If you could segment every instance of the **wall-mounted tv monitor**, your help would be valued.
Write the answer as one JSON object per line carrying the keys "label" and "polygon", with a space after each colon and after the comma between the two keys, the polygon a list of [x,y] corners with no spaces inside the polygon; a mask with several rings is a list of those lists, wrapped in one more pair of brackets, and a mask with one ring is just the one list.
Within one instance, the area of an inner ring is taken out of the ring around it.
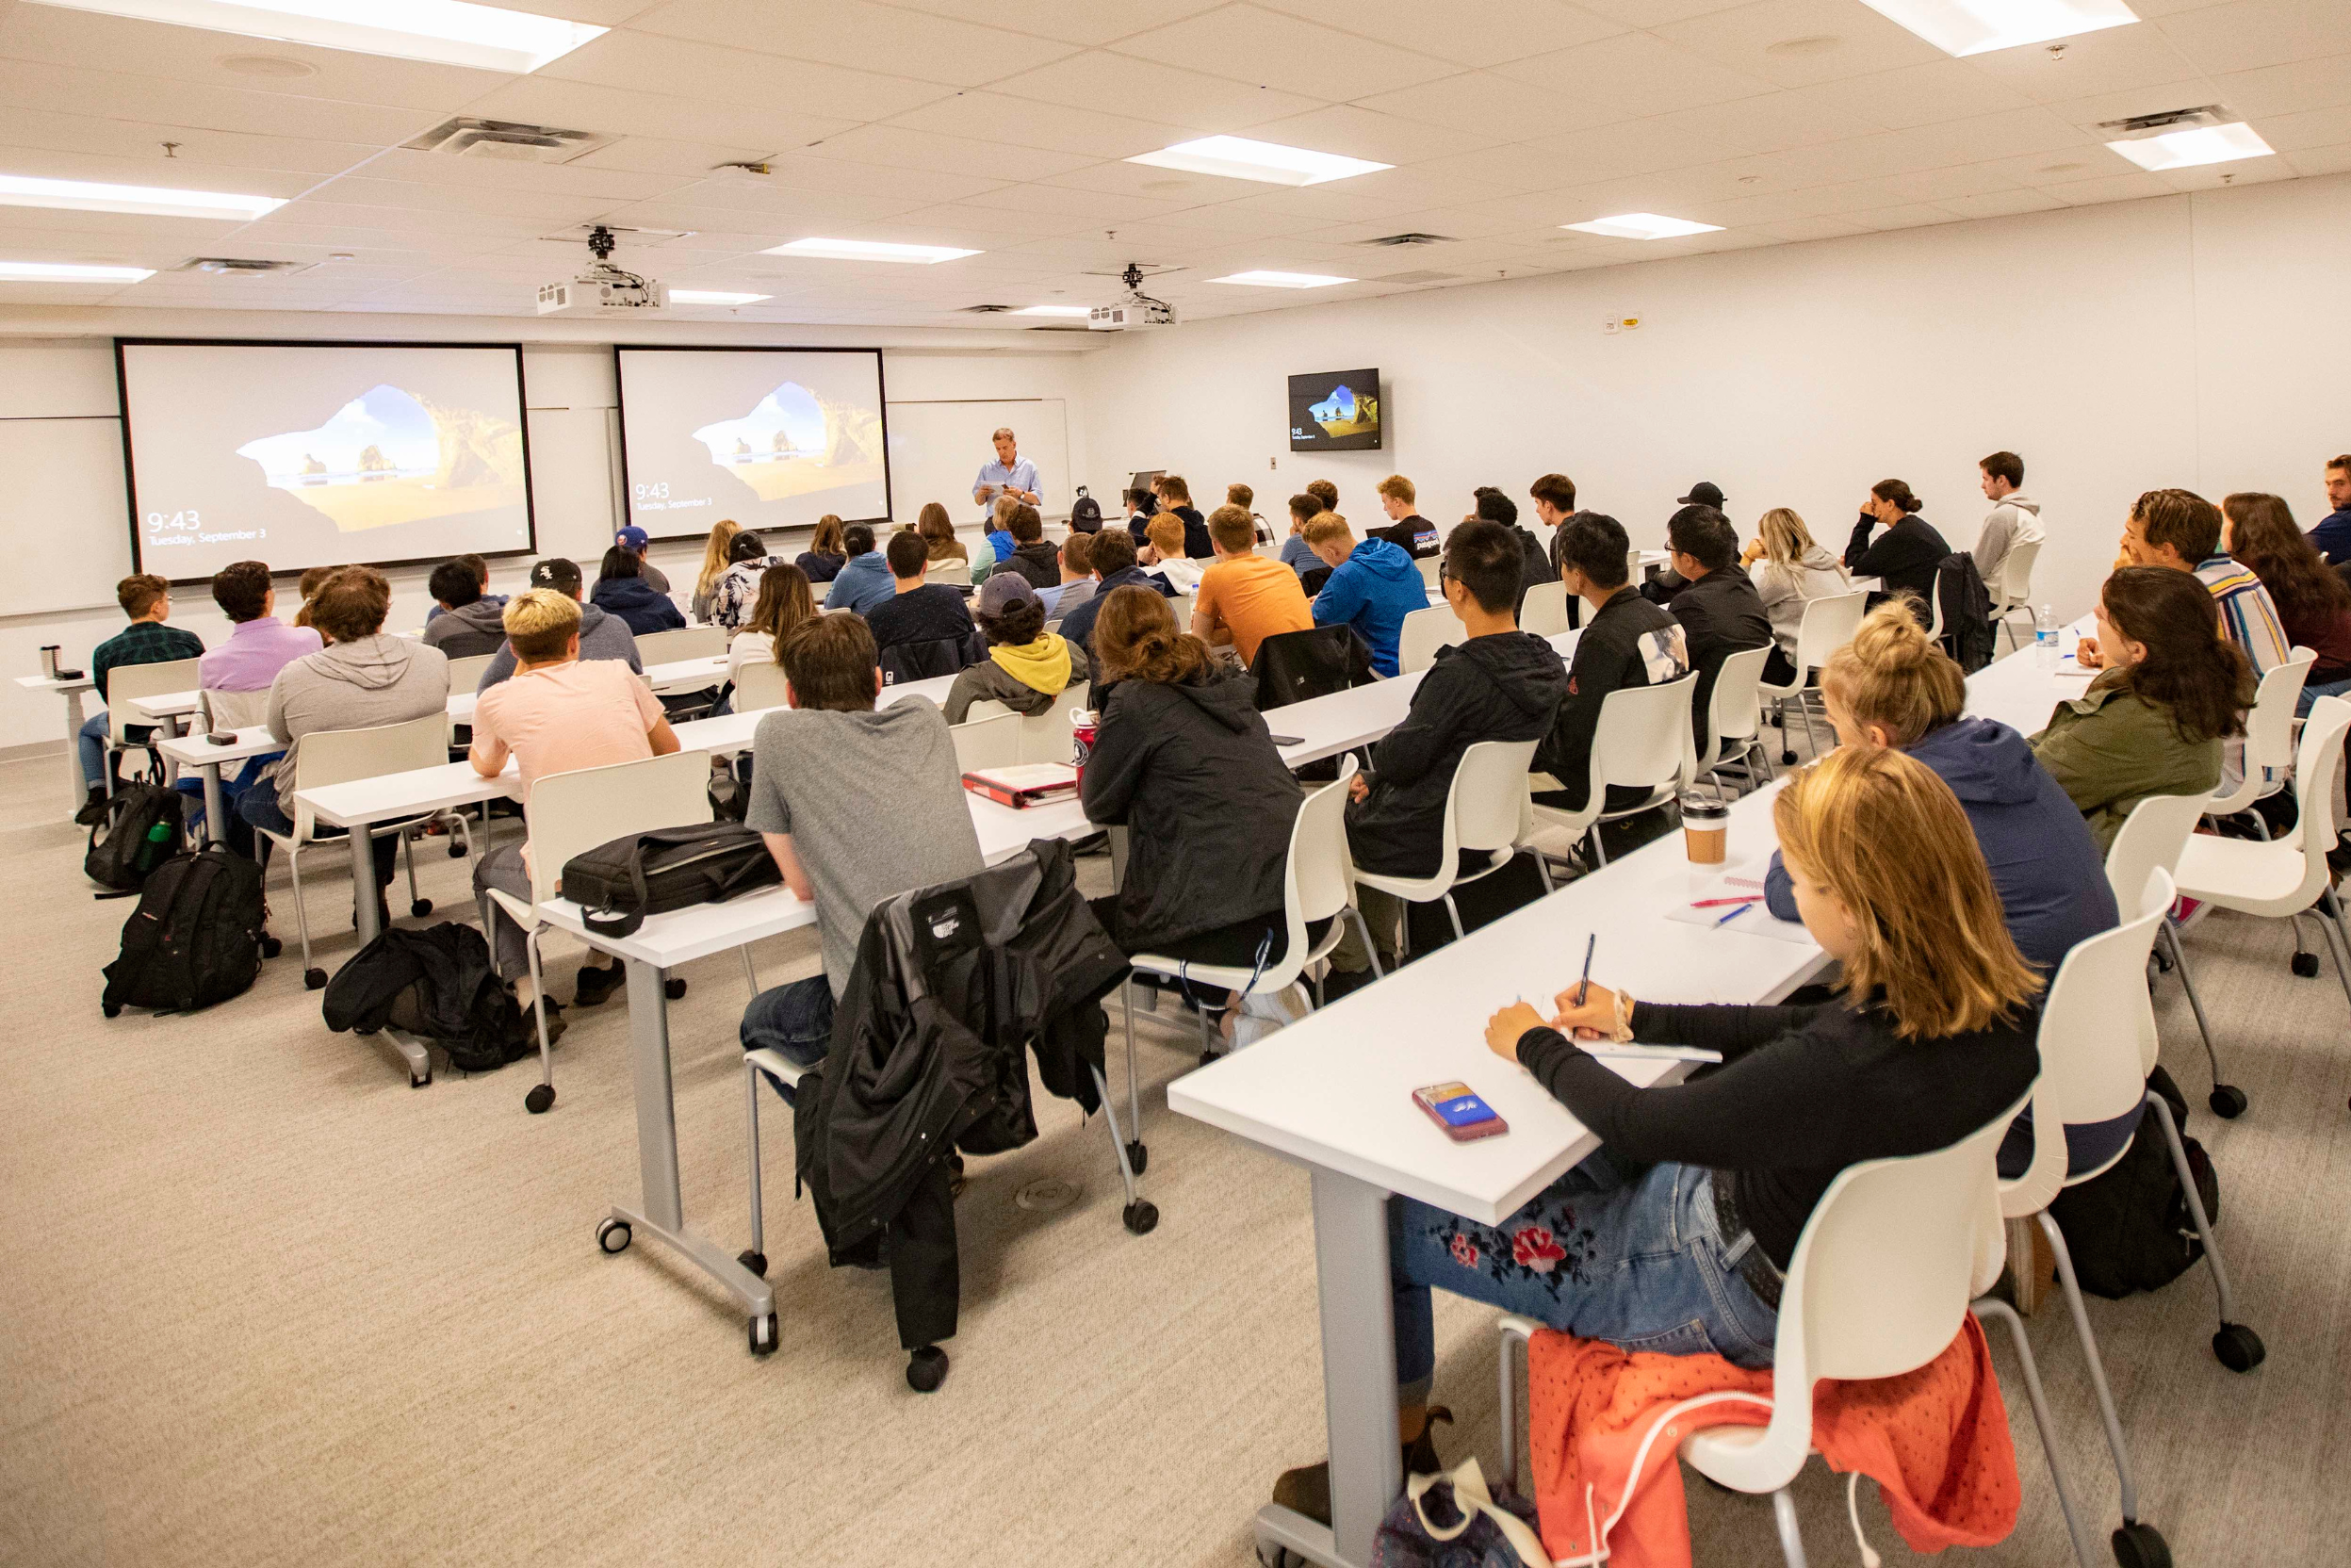
{"label": "wall-mounted tv monitor", "polygon": [[812,528],[827,513],[848,521],[885,521],[890,513],[881,360],[879,350],[658,348],[623,345],[617,349],[620,419],[629,520],[657,538],[699,536],[726,517],[757,531]]}
{"label": "wall-mounted tv monitor", "polygon": [[1288,377],[1290,448],[1293,451],[1378,450],[1382,445],[1382,413],[1378,368],[1298,375]]}
{"label": "wall-mounted tv monitor", "polygon": [[535,548],[524,423],[521,355],[518,345],[212,341],[122,339],[117,344],[137,569],[182,582],[207,578],[231,562],[260,559],[280,574],[341,564],[399,564],[465,553],[515,554]]}

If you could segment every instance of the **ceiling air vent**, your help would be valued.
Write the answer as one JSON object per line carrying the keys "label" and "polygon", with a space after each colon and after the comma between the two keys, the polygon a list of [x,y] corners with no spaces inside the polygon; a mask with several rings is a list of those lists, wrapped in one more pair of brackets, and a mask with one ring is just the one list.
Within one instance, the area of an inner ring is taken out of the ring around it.
{"label": "ceiling air vent", "polygon": [[562,165],[610,144],[617,139],[596,133],[459,116],[402,144],[406,149],[454,155]]}
{"label": "ceiling air vent", "polygon": [[1409,285],[1421,285],[1461,280],[1462,275],[1440,270],[1423,270],[1386,275],[1371,281],[1387,284]]}
{"label": "ceiling air vent", "polygon": [[2205,106],[2135,116],[2099,123],[2097,128],[2111,133],[2117,139],[2131,139],[2158,133],[2189,128],[2215,126],[2234,121],[2236,117],[2219,106]]}
{"label": "ceiling air vent", "polygon": [[318,263],[256,258],[192,257],[170,270],[176,271],[193,271],[218,276],[236,276],[284,275],[299,273],[314,268]]}
{"label": "ceiling air vent", "polygon": [[1454,237],[1413,231],[1361,241],[1366,245],[1385,247],[1415,246],[1457,242]]}
{"label": "ceiling air vent", "polygon": [[984,303],[959,308],[965,313],[987,314],[1010,313],[1015,307],[1000,303]]}

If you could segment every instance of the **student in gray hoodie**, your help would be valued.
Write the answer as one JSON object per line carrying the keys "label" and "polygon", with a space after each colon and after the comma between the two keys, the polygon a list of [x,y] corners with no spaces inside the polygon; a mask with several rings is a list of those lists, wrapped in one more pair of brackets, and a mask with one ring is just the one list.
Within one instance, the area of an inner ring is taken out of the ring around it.
{"label": "student in gray hoodie", "polygon": [[[623,660],[640,675],[644,670],[632,632],[624,622],[595,605],[583,603],[580,631],[580,660]],[[577,564],[566,558],[548,558],[534,564],[529,584],[533,588],[549,588],[567,594],[576,600],[581,598],[582,577]],[[511,645],[501,645],[482,673],[476,691],[482,692],[514,675],[516,664]]]}
{"label": "student in gray hoodie", "polygon": [[2014,547],[2045,539],[2039,504],[2021,491],[2024,469],[2022,460],[2014,452],[2000,451],[1980,460],[1981,484],[1984,495],[1996,504],[1985,519],[1978,541],[1971,550],[1981,579],[1997,605],[2002,593],[2001,571]]}
{"label": "student in gray hoodie", "polygon": [[[354,565],[336,572],[310,600],[312,624],[327,640],[327,646],[282,667],[270,687],[266,722],[273,736],[286,745],[282,759],[238,798],[238,814],[251,825],[283,835],[295,829],[285,805],[291,797],[303,739],[312,732],[373,727],[444,712],[449,693],[449,661],[438,649],[382,631],[390,602],[389,581],[375,568]],[[379,890],[390,879],[397,840],[387,836],[373,844]]]}
{"label": "student in gray hoodie", "polygon": [[436,565],[429,580],[429,590],[440,612],[430,617],[421,636],[423,643],[451,659],[493,653],[505,644],[502,618],[505,597],[485,596],[473,567],[463,560],[450,560]]}

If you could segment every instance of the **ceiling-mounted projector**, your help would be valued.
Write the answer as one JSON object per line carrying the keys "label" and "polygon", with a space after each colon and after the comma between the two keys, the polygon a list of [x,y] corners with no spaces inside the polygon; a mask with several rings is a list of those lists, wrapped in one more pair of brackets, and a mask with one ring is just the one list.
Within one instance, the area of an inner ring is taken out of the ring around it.
{"label": "ceiling-mounted projector", "polygon": [[1143,294],[1140,289],[1143,274],[1138,265],[1129,263],[1120,277],[1130,292],[1113,304],[1093,307],[1089,312],[1088,328],[1093,331],[1123,331],[1136,329],[1172,327],[1178,323],[1175,309],[1166,302]]}
{"label": "ceiling-mounted projector", "polygon": [[609,261],[616,243],[610,228],[597,224],[590,233],[588,243],[594,261],[573,279],[542,285],[537,291],[537,314],[580,317],[633,317],[663,312],[669,304],[669,289],[664,284],[621,270]]}

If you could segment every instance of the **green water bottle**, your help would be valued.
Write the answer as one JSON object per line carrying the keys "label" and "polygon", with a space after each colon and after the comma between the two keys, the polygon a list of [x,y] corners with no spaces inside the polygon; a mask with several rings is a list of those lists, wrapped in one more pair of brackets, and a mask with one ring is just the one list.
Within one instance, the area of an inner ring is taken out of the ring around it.
{"label": "green water bottle", "polygon": [[159,820],[148,830],[137,858],[137,869],[141,875],[148,874],[164,859],[169,858],[172,828],[168,822]]}

